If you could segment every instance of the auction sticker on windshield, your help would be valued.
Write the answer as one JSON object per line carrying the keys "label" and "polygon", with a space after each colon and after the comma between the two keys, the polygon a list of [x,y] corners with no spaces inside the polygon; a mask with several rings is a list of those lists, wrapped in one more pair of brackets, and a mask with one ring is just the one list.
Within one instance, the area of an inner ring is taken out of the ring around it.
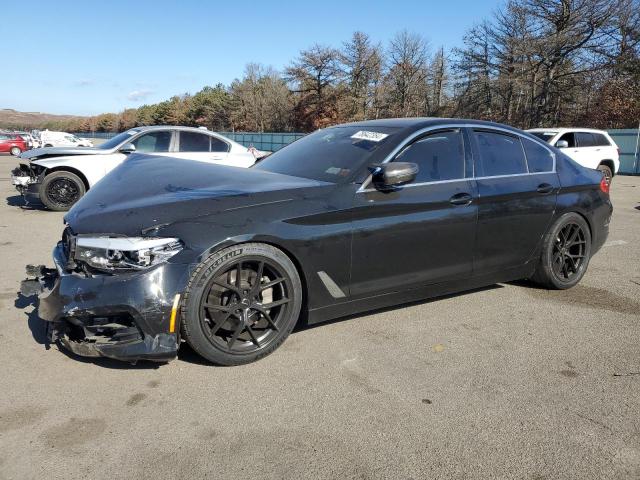
{"label": "auction sticker on windshield", "polygon": [[379,142],[385,139],[389,135],[384,133],[369,131],[359,131],[351,136],[352,139],[365,140],[376,142]]}

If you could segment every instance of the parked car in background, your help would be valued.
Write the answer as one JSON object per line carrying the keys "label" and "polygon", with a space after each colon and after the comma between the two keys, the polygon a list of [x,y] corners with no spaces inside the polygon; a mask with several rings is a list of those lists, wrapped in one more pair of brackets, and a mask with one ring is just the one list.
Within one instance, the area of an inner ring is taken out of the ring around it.
{"label": "parked car in background", "polygon": [[35,143],[33,138],[30,133],[21,131],[15,131],[14,134],[18,135],[24,139],[27,146],[27,149],[35,148]]}
{"label": "parked car in background", "polygon": [[[35,149],[19,156],[25,161],[13,171],[12,180],[16,188],[25,198],[27,202],[40,201],[49,209],[60,211],[67,210],[104,176],[134,152],[145,153],[244,167],[250,167],[257,160],[247,148],[220,135],[197,128],[171,126],[150,126],[131,129],[116,136],[95,148],[80,148],[76,147]],[[142,185],[146,180],[145,176],[136,180]]]}
{"label": "parked car in background", "polygon": [[28,149],[27,141],[19,135],[12,133],[0,133],[0,153],[5,153],[9,152],[12,156],[17,156]]}
{"label": "parked car in background", "polygon": [[528,132],[546,141],[550,144],[558,148],[575,161],[583,166],[601,171],[609,183],[619,170],[619,148],[606,131],[590,129],[567,128],[549,129],[529,129]]}
{"label": "parked car in background", "polygon": [[93,147],[93,143],[89,140],[76,137],[76,136],[66,132],[59,132],[46,130],[40,132],[40,141],[43,147]]}
{"label": "parked car in background", "polygon": [[247,170],[186,160],[178,167],[175,159],[146,155],[135,156],[118,166],[65,216],[66,228],[53,254],[56,268],[28,267],[29,276],[38,277],[21,284],[25,297],[39,292],[38,316],[52,324],[53,340],[82,356],[103,356],[133,362],[142,359],[164,361],[174,359],[183,338],[202,356],[215,364],[234,365],[258,360],[280,347],[301,317],[310,324],[363,311],[529,277],[546,288],[565,289],[575,286],[585,274],[590,260],[607,239],[612,211],[608,185],[598,172],[582,167],[548,144],[519,130],[494,123],[451,119],[390,119],[347,124],[320,130],[282,148]]}

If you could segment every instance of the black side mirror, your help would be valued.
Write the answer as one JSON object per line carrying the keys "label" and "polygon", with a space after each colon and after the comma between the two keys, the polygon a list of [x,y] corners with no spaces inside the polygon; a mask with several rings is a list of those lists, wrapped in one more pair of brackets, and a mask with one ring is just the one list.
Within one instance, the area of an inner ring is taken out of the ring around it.
{"label": "black side mirror", "polygon": [[373,184],[379,188],[397,187],[414,181],[418,173],[419,169],[418,165],[414,163],[404,162],[389,162],[391,163],[380,164],[373,167],[374,169],[372,175]]}
{"label": "black side mirror", "polygon": [[134,144],[132,143],[127,143],[123,145],[119,150],[120,153],[128,154],[132,153],[136,151],[136,148]]}

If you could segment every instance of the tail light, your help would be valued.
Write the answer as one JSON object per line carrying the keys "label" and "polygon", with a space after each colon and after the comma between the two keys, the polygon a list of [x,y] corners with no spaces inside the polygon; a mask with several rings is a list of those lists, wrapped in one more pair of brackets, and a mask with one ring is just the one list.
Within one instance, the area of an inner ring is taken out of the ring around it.
{"label": "tail light", "polygon": [[605,177],[603,176],[600,183],[600,189],[603,193],[608,194],[609,194],[610,188],[610,186]]}

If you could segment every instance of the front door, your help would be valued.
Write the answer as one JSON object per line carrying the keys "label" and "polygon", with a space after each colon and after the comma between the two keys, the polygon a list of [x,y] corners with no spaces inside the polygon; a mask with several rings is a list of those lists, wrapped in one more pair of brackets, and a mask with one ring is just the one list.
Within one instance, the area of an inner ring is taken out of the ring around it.
{"label": "front door", "polygon": [[419,166],[419,174],[414,182],[390,191],[381,191],[371,185],[355,194],[353,224],[351,295],[364,297],[380,293],[422,286],[471,276],[477,212],[477,194],[472,174],[468,143],[463,130],[458,128],[428,132],[403,149],[392,161],[414,162]]}

